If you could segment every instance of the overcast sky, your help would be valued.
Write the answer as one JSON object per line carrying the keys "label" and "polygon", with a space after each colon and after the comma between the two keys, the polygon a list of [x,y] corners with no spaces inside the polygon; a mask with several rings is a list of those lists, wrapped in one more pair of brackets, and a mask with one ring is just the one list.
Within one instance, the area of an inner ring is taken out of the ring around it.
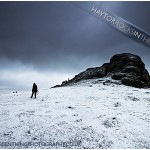
{"label": "overcast sky", "polygon": [[[70,2],[0,2],[0,87],[30,87],[34,81],[41,87],[50,87],[56,84],[60,84],[65,79],[74,77],[78,73],[85,70],[90,67],[100,66],[104,63],[109,61],[112,56],[117,53],[122,53],[129,52],[140,56],[144,62],[148,70],[150,71],[150,48],[142,45],[133,40],[104,22],[94,17],[86,12],[75,6]],[[150,32],[150,21],[149,17],[150,11],[150,2],[74,2],[79,6],[89,11],[90,11],[93,6],[116,15],[128,21],[144,30],[149,34]]]}

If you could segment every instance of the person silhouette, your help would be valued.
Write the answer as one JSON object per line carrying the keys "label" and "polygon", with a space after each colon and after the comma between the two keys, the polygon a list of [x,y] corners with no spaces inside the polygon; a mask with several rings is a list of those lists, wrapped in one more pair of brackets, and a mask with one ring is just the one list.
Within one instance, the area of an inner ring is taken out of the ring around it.
{"label": "person silhouette", "polygon": [[38,91],[38,90],[37,86],[34,82],[32,88],[32,93],[31,98],[32,98],[34,94],[36,99],[36,95]]}

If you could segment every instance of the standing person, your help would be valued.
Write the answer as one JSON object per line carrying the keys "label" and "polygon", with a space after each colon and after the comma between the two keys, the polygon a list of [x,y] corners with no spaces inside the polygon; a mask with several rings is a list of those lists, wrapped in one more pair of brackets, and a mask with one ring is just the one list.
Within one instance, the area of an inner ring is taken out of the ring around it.
{"label": "standing person", "polygon": [[36,97],[36,96],[38,89],[36,84],[34,83],[33,82],[32,92],[31,99],[35,93],[35,99]]}

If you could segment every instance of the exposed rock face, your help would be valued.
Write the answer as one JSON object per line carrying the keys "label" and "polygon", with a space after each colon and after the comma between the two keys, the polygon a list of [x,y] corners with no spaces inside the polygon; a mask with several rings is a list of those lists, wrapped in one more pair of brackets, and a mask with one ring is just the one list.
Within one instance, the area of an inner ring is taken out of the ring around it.
{"label": "exposed rock face", "polygon": [[150,76],[148,72],[145,68],[145,66],[140,57],[136,55],[128,53],[122,53],[124,54],[119,54],[115,55],[111,58],[109,63],[106,63],[104,64],[100,67],[90,68],[85,71],[80,73],[77,75],[72,79],[71,80],[62,82],[61,86],[67,85],[83,80],[87,79],[100,78],[107,76],[109,76],[116,80],[121,80],[122,82],[122,84],[129,86],[137,87],[139,88],[150,87]]}
{"label": "exposed rock face", "polygon": [[97,78],[101,78],[106,76],[106,66],[105,68],[106,64],[102,65],[101,67],[89,68],[85,71],[80,73],[73,78],[72,81],[77,82],[84,79],[90,79]]}
{"label": "exposed rock face", "polygon": [[145,68],[145,66],[140,57],[139,56],[127,53],[122,53],[124,54],[118,54],[113,56],[110,60],[110,62],[108,68],[107,67],[108,76],[110,76],[114,79],[119,80],[121,80],[123,84],[130,86],[141,88],[146,87],[148,87],[150,82],[150,77],[148,72]]}
{"label": "exposed rock face", "polygon": [[109,77],[110,75],[113,79],[120,80],[121,80],[123,84],[130,86],[141,88],[146,87],[148,87],[150,82],[150,77],[148,72],[145,68],[145,66],[140,57],[139,56],[127,53],[122,53],[124,54],[118,54],[113,56],[110,60],[110,62],[108,67],[107,69]]}

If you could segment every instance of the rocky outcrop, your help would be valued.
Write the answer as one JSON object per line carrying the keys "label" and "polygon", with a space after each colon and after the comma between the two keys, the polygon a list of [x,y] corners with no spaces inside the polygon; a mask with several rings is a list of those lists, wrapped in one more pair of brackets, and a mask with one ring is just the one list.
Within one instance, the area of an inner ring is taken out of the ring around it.
{"label": "rocky outcrop", "polygon": [[145,66],[140,57],[139,56],[127,53],[123,53],[125,54],[118,54],[112,57],[109,64],[108,70],[109,74],[113,79],[117,80],[121,80],[123,84],[130,86],[141,88],[145,87],[149,87],[150,85],[150,77],[148,72],[145,68]]}
{"label": "rocky outcrop", "polygon": [[[63,81],[61,85],[59,86],[64,86],[72,84],[78,82],[82,80],[98,78],[102,78],[108,76],[112,77],[112,79],[117,80],[121,80],[123,85],[131,86],[139,88],[150,87],[150,76],[148,72],[145,68],[145,64],[144,64],[139,56],[133,54],[127,53],[122,53],[124,54],[119,54],[115,55],[111,58],[109,63],[106,63],[101,66],[102,67],[89,68],[85,71],[80,73],[77,75],[72,79],[68,81]],[[58,84],[57,87],[59,87]]]}
{"label": "rocky outcrop", "polygon": [[126,85],[140,88],[147,87],[149,86],[150,82],[150,77],[148,72],[145,68],[145,66],[140,57],[139,56],[127,53],[122,53],[124,54],[118,54],[113,56],[110,60],[110,62],[108,68],[108,75],[112,77],[113,79],[117,80],[121,80],[124,85]]}

